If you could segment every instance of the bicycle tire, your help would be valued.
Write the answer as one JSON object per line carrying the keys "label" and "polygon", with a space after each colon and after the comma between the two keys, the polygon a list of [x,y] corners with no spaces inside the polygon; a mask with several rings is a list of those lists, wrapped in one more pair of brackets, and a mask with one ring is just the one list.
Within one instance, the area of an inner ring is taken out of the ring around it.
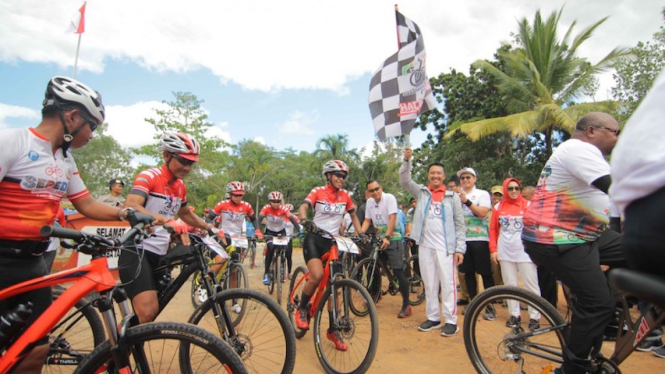
{"label": "bicycle tire", "polygon": [[[304,277],[308,271],[306,267],[300,266],[294,270],[290,284],[289,291],[289,295],[287,305],[287,310],[292,327],[296,338],[300,339],[306,334],[307,330],[302,330],[297,327],[295,321],[295,314],[299,306],[301,294],[306,282],[304,281],[298,285],[299,280]],[[299,286],[294,289],[297,285]]]}
{"label": "bicycle tire", "polygon": [[274,291],[276,279],[276,271],[275,267],[276,257],[274,255],[267,274],[269,279],[268,290],[269,294],[272,295]]}
{"label": "bicycle tire", "polygon": [[[105,328],[100,316],[89,300],[90,296],[76,302],[75,306],[65,315],[51,331],[49,337],[49,350],[43,369],[44,373],[72,373],[77,365],[99,345],[105,341]],[[64,292],[63,288],[57,287],[52,291],[54,300]]]}
{"label": "bicycle tire", "polygon": [[416,264],[419,262],[418,255],[414,255],[409,258],[405,264],[404,273],[408,283],[409,287],[409,304],[413,306],[420,305],[425,299],[425,292],[424,283],[420,275],[416,270]]}
{"label": "bicycle tire", "polygon": [[[331,286],[327,287],[318,306],[314,316],[313,329],[315,349],[317,353],[317,357],[325,371],[332,374],[346,374],[350,373],[359,374],[365,373],[372,363],[378,346],[379,336],[379,329],[378,314],[369,294],[365,288],[357,282],[351,279],[341,279],[334,282]],[[327,331],[330,315],[327,306],[331,299],[332,289],[339,290],[338,294],[342,296],[341,305],[337,312],[337,322],[340,328],[338,330],[348,347],[348,351],[338,351],[335,347],[325,336],[321,336],[322,328]],[[359,316],[351,310],[351,305],[358,302],[351,300],[357,298],[368,305],[368,313],[364,316]]]}
{"label": "bicycle tire", "polygon": [[[254,290],[240,289],[224,290],[216,295],[214,300],[221,305],[225,305],[234,319],[233,323],[236,335],[228,336],[228,331],[224,331],[228,338],[228,343],[242,359],[249,373],[275,373],[290,374],[294,370],[296,353],[295,336],[286,314],[275,301],[266,295]],[[209,299],[193,313],[188,322],[202,327],[210,331],[220,331],[212,307],[212,299]],[[243,310],[237,314],[231,309],[234,302],[244,305]]]}
{"label": "bicycle tire", "polygon": [[[377,261],[371,258],[365,258],[358,263],[351,273],[350,279],[357,281],[360,284],[366,289],[367,289],[373,303],[377,303],[381,295],[382,281],[382,276],[381,276]],[[353,304],[352,306],[354,313],[360,316],[368,315],[369,310],[365,304]]]}
{"label": "bicycle tire", "polygon": [[[133,352],[130,358],[131,364],[135,365],[136,352],[140,352],[146,356],[146,363],[158,366],[149,372],[170,373],[219,372],[221,363],[227,372],[236,374],[241,373],[247,373],[241,360],[230,347],[223,342],[219,337],[198,327],[185,324],[169,322],[155,322],[140,325],[127,329],[124,340]],[[109,371],[107,364],[112,358],[112,348],[110,342],[106,341],[83,360],[74,373],[96,373]],[[197,368],[192,368],[190,364],[194,364]]]}
{"label": "bicycle tire", "polygon": [[[471,362],[478,373],[514,373],[521,369],[523,373],[540,372],[548,365],[555,367],[562,362],[562,352],[565,345],[564,337],[566,333],[567,325],[560,313],[548,302],[540,296],[520,288],[509,286],[494,286],[476,296],[466,309],[463,332],[465,347]],[[520,319],[517,324],[509,327],[509,307],[494,306],[500,300],[515,303]],[[539,312],[538,327],[533,329],[526,327],[534,312]],[[486,320],[484,314],[490,304],[496,312],[494,320]],[[521,311],[519,303],[526,304],[529,310]],[[535,356],[540,354],[546,357]]]}
{"label": "bicycle tire", "polygon": [[282,267],[283,265],[281,260],[281,256],[276,256],[275,276],[276,294],[276,300],[278,304],[281,308],[282,290],[283,271]]}

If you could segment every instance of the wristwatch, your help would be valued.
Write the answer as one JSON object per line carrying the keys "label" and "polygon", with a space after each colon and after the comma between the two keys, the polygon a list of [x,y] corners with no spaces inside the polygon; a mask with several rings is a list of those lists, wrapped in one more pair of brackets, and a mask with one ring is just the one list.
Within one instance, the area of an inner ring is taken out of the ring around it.
{"label": "wristwatch", "polygon": [[393,237],[389,235],[385,235],[385,237],[384,238],[390,241],[392,238]]}

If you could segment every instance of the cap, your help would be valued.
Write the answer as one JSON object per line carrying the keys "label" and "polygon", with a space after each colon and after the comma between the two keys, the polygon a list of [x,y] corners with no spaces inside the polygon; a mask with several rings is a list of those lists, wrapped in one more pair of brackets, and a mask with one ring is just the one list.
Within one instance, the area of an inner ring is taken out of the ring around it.
{"label": "cap", "polygon": [[111,179],[109,183],[109,186],[112,186],[116,184],[121,184],[124,188],[125,184],[124,181],[120,179]]}
{"label": "cap", "polygon": [[503,195],[503,187],[498,185],[494,185],[496,186],[492,186],[490,192],[492,193],[490,194],[499,193]]}
{"label": "cap", "polygon": [[470,173],[471,174],[475,177],[477,177],[477,175],[474,169],[469,167],[467,167],[462,169],[457,172],[457,176],[460,177],[464,174],[466,173]]}

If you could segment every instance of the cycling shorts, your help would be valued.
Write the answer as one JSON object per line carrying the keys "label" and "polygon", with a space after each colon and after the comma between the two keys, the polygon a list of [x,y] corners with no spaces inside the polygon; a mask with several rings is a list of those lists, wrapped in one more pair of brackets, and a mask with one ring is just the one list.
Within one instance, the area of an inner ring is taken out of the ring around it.
{"label": "cycling shorts", "polygon": [[334,242],[332,238],[326,238],[319,234],[315,233],[308,232],[304,238],[303,243],[303,253],[306,264],[310,260],[314,258],[322,259],[320,258],[328,252],[329,252]]}
{"label": "cycling shorts", "polygon": [[130,299],[143,292],[152,290],[157,291],[157,282],[162,278],[166,271],[158,273],[154,273],[154,269],[158,267],[162,262],[165,256],[159,255],[138,247],[137,252],[125,250],[121,252],[118,262],[118,266],[120,279]]}

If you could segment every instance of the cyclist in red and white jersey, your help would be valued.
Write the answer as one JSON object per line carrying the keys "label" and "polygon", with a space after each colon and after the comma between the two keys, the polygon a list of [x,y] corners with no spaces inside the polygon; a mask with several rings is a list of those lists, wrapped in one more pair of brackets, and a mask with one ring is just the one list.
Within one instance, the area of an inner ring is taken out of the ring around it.
{"label": "cyclist in red and white jersey", "polygon": [[[244,184],[238,181],[234,181],[227,184],[226,189],[229,198],[221,201],[215,206],[209,216],[210,219],[218,216],[215,221],[219,223],[221,229],[226,233],[232,237],[239,237],[243,236],[243,232],[242,228],[244,224],[245,220],[250,220],[257,229],[254,235],[261,240],[263,236],[258,229],[260,227],[251,204],[242,200],[244,193]],[[255,268],[255,249],[251,255],[251,266]]]}
{"label": "cyclist in red and white jersey", "polygon": [[[44,253],[50,243],[49,238],[42,237],[38,232],[43,225],[52,225],[59,210],[61,201],[66,195],[78,211],[89,218],[105,221],[124,220],[128,211],[109,206],[96,201],[90,194],[81,178],[69,148],[75,149],[85,146],[93,137],[94,130],[104,122],[105,111],[100,94],[86,85],[71,78],[56,76],[49,81],[43,103],[42,120],[36,128],[0,130],[0,275],[0,289],[47,274]],[[51,287],[47,287],[0,301],[0,316],[21,304],[32,303],[32,315],[28,318],[26,328],[34,322],[52,303]],[[48,339],[44,336],[13,372],[20,373],[40,373],[48,350]]]}
{"label": "cyclist in red and white jersey", "polygon": [[[285,219],[290,220],[293,225],[300,231],[300,227],[295,216],[284,206],[280,205],[282,200],[282,192],[274,191],[268,194],[269,203],[262,208],[259,214],[258,222],[263,222],[264,218],[266,221],[265,235],[274,236],[286,236]],[[273,256],[273,245],[271,239],[267,244],[267,252],[266,254],[263,284],[268,286],[269,282],[268,272]]]}
{"label": "cyclist in red and white jersey", "polygon": [[[170,233],[162,226],[156,226],[153,236],[146,238],[137,252],[122,251],[119,258],[119,271],[121,280],[132,302],[135,314],[139,317],[140,323],[150,322],[155,318],[159,310],[157,284],[164,274],[153,274],[153,268],[159,265],[162,259],[170,250],[179,251],[191,251],[187,225],[208,231],[212,226],[199,217],[189,208],[186,196],[187,190],[183,180],[191,171],[194,163],[199,161],[200,145],[194,138],[184,133],[166,133],[162,134],[159,146],[164,161],[163,165],[145,170],[137,175],[132,188],[126,199],[125,206],[133,208],[140,212],[149,214],[155,218],[157,223],[166,224],[173,227],[180,236],[182,244],[170,243]],[[186,224],[174,221],[177,216]],[[223,233],[220,232],[224,243]]]}
{"label": "cyclist in red and white jersey", "polygon": [[[288,278],[291,279],[292,263],[293,239],[295,225],[291,222],[289,218],[285,217],[284,221],[285,225],[286,234],[289,238],[289,243],[287,247],[286,254],[287,262]],[[285,207],[289,212],[293,212],[294,208],[292,204],[286,204]],[[299,228],[300,226],[300,222],[297,217],[294,216]]]}
{"label": "cyclist in red and white jersey", "polygon": [[[327,181],[326,185],[312,189],[299,208],[299,216],[303,227],[308,231],[303,241],[303,254],[308,268],[310,279],[305,285],[301,296],[299,309],[295,314],[296,324],[299,329],[308,330],[307,310],[310,299],[323,277],[324,271],[321,257],[330,250],[333,244],[333,239],[327,235],[322,235],[316,232],[317,228],[333,233],[338,233],[344,215],[347,211],[351,216],[356,233],[361,233],[361,227],[357,217],[355,207],[349,193],[342,188],[349,172],[347,164],[339,160],[331,160],[324,164],[322,172]],[[338,350],[345,351],[349,348],[343,341],[340,333],[330,326],[326,334],[327,338],[333,342]],[[314,211],[314,217],[312,221],[307,221],[307,210],[311,207]],[[334,318],[330,318],[331,324]]]}

